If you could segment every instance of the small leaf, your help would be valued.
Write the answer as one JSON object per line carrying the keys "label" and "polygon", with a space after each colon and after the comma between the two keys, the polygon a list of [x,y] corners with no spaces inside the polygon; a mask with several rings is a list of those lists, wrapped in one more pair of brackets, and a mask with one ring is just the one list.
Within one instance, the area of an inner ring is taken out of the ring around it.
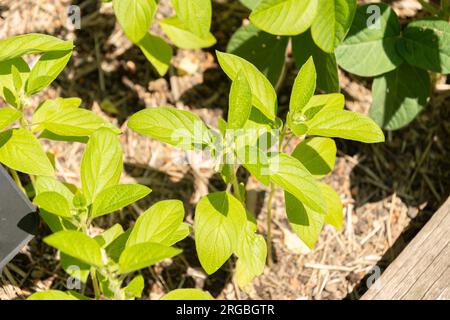
{"label": "small leaf", "polygon": [[72,257],[97,267],[104,265],[102,258],[101,249],[95,240],[81,232],[77,231],[73,231],[61,231],[44,238],[44,242],[51,246]]}
{"label": "small leaf", "polygon": [[78,98],[59,98],[51,100],[47,100],[40,104],[33,114],[32,121],[32,125],[33,127],[32,132],[36,132],[40,131],[44,129],[43,122],[53,114],[59,110],[62,110],[72,108],[76,108],[80,107],[82,101]]}
{"label": "small leaf", "polygon": [[311,98],[314,94],[316,86],[316,71],[313,59],[310,57],[307,62],[303,65],[298,74],[295,80],[292,90],[290,101],[289,111],[294,114],[301,111],[307,104]]}
{"label": "small leaf", "polygon": [[200,36],[190,31],[188,26],[179,19],[178,17],[174,16],[158,21],[162,29],[176,46],[183,49],[196,49],[205,48],[213,46],[216,42],[215,37],[210,33],[205,34],[204,36]]}
{"label": "small leaf", "polygon": [[162,38],[147,33],[139,42],[138,45],[146,57],[149,62],[151,63],[161,77],[167,73],[173,53],[172,47],[165,42]]}
{"label": "small leaf", "polygon": [[137,43],[147,34],[157,8],[157,6],[154,0],[113,0],[113,4],[114,12],[118,21],[128,38],[135,43]]}
{"label": "small leaf", "polygon": [[274,120],[276,115],[277,105],[277,99],[275,91],[271,84],[263,74],[253,65],[247,61],[237,56],[230,54],[219,52],[217,50],[217,56],[220,66],[230,79],[233,81],[237,78],[239,72],[243,72],[247,80],[250,85],[253,98],[252,99],[252,104],[258,109],[270,120]]}
{"label": "small leaf", "polygon": [[79,300],[79,299],[69,293],[57,290],[49,290],[41,292],[37,292],[28,297],[27,300]]}
{"label": "small leaf", "polygon": [[426,107],[431,91],[431,87],[430,78],[427,71],[411,66],[404,62],[400,67],[375,79],[372,86],[373,99],[370,111],[370,115],[377,124],[388,130],[396,130],[408,124]]}
{"label": "small leaf", "polygon": [[15,109],[9,107],[5,107],[0,109],[0,131],[7,128],[15,122],[22,117],[22,113],[19,111]]}
{"label": "small leaf", "polygon": [[36,178],[34,186],[36,194],[37,196],[41,193],[48,192],[56,192],[61,195],[66,199],[69,204],[72,204],[73,198],[73,194],[67,186],[55,178],[51,177],[46,177],[40,176]]}
{"label": "small leaf", "polygon": [[148,187],[141,185],[136,184],[132,185],[117,185],[106,188],[101,191],[96,197],[93,203],[91,214],[93,218],[113,212],[127,206],[148,195],[152,191]]}
{"label": "small leaf", "polygon": [[141,298],[143,289],[144,289],[144,279],[142,275],[139,275],[134,278],[128,284],[123,290],[126,296],[132,298]]}
{"label": "small leaf", "polygon": [[296,147],[292,154],[292,156],[301,162],[305,167],[315,178],[319,179],[330,173],[334,167],[337,149],[334,140],[327,138],[315,137],[313,138],[309,138],[305,140]]}
{"label": "small leaf", "polygon": [[309,172],[300,161],[293,157],[282,153],[275,155],[269,159],[270,163],[270,169],[271,173],[270,180],[292,194],[307,205],[318,212],[324,214],[326,210],[326,205],[324,201],[319,187],[313,176]]}
{"label": "small leaf", "polygon": [[[394,11],[386,4],[381,3],[377,4],[372,3],[358,7],[354,21],[345,40],[335,51],[339,66],[351,73],[361,76],[371,77],[380,75],[393,70],[401,64],[403,60],[401,56],[397,53],[396,45],[400,36],[400,23]],[[374,7],[378,7],[382,15],[376,20],[376,13],[369,10]],[[369,28],[367,24],[373,21],[374,23]]]}
{"label": "small leaf", "polygon": [[211,0],[171,0],[178,17],[180,21],[182,21],[184,25],[186,25],[188,30],[197,35],[201,37],[204,37],[208,35],[211,24],[212,14],[212,9]]}
{"label": "small leaf", "polygon": [[204,197],[198,202],[195,213],[195,239],[196,247],[200,262],[202,266],[209,275],[217,271],[237,249],[238,243],[246,221],[246,212],[242,204],[235,198],[231,195],[225,192],[215,192]]}
{"label": "small leaf", "polygon": [[29,75],[26,87],[26,94],[30,96],[40,91],[46,87],[53,82],[65,67],[70,59],[72,54],[72,50],[67,51],[57,51],[44,53],[34,66],[31,71]]}
{"label": "small leaf", "polygon": [[211,135],[209,130],[200,118],[191,112],[180,110],[170,107],[159,107],[157,108],[149,108],[138,112],[131,117],[128,122],[128,127],[139,133],[161,141],[185,150],[193,150],[197,146],[202,147],[211,143]]}
{"label": "small leaf", "polygon": [[100,129],[91,135],[81,162],[81,172],[82,190],[89,204],[93,202],[98,194],[104,189],[114,185],[118,184],[122,171],[122,149],[117,136],[110,129]]}
{"label": "small leaf", "polygon": [[22,128],[18,129],[11,129],[4,132],[0,133],[0,162],[13,169],[22,172],[33,175],[52,176],[54,175],[54,169],[46,154],[37,140],[28,130]]}
{"label": "small leaf", "polygon": [[156,263],[168,258],[170,258],[182,252],[182,250],[166,246],[156,243],[148,242],[140,243],[132,246],[126,247],[120,256],[119,263],[119,270],[120,274],[124,274],[128,273],[145,268]]}
{"label": "small leaf", "polygon": [[341,229],[343,222],[343,209],[341,201],[339,196],[335,190],[329,186],[323,183],[319,183],[322,193],[326,201],[327,207],[327,213],[325,216],[325,223],[329,224],[333,226],[337,229]]}
{"label": "small leaf", "polygon": [[448,21],[439,20],[434,18],[417,20],[410,23],[403,32],[402,37],[399,41],[397,48],[404,59],[411,65],[438,73],[450,74],[450,26]]}
{"label": "small leaf", "polygon": [[172,291],[171,291],[161,298],[161,300],[214,300],[214,299],[209,292],[204,291],[197,289],[177,289]]}
{"label": "small leaf", "polygon": [[[0,61],[0,96],[8,103],[13,107],[17,108],[19,103],[20,98],[19,97],[23,88],[23,87],[27,80],[30,72],[30,68],[23,58],[19,57],[13,59],[4,61]],[[13,77],[13,72],[14,68],[20,75],[20,81],[17,73]],[[17,87],[19,80],[21,83],[19,90]]]}
{"label": "small leaf", "polygon": [[280,35],[297,35],[307,30],[311,25],[316,15],[318,7],[318,0],[304,0],[300,1],[296,0],[262,0],[251,13],[250,20],[254,25],[263,30],[270,33]]}
{"label": "small leaf", "polygon": [[72,41],[64,41],[49,35],[33,33],[11,37],[0,41],[0,61],[10,60],[24,55],[31,54],[54,51],[66,51],[74,49]]}
{"label": "small leaf", "polygon": [[141,243],[150,242],[158,243],[169,246],[182,239],[177,239],[174,242],[174,233],[178,233],[179,229],[182,224],[184,217],[184,210],[183,203],[178,200],[167,200],[163,201],[159,201],[142,214],[135,223],[127,242],[127,247]]}
{"label": "small leaf", "polygon": [[248,61],[257,67],[271,83],[274,86],[278,86],[277,85],[281,79],[285,65],[286,53],[289,40],[289,37],[277,36],[267,33],[259,29],[252,24],[248,24],[240,27],[232,36],[227,45],[227,52],[241,57]]}
{"label": "small leaf", "polygon": [[230,92],[229,101],[228,127],[231,129],[238,129],[243,127],[248,118],[249,118],[252,106],[252,94],[250,86],[246,78],[245,79],[245,75],[241,70],[238,74],[235,80],[233,81]]}
{"label": "small leaf", "polygon": [[69,202],[67,200],[64,196],[56,192],[44,192],[38,194],[33,201],[39,208],[44,210],[52,214],[63,217],[67,218],[71,218],[72,216],[70,212]]}

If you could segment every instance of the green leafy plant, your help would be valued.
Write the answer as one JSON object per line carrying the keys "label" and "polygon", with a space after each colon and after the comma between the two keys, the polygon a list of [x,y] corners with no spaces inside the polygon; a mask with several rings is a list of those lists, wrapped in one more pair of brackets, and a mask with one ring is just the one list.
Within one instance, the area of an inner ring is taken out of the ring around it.
{"label": "green leafy plant", "polygon": [[[315,95],[317,73],[312,57],[303,65],[293,86],[287,118],[285,124],[277,115],[277,95],[269,80],[255,66],[244,59],[232,54],[217,52],[219,64],[232,81],[229,99],[228,122],[220,118],[218,131],[209,127],[194,113],[169,107],[150,108],[138,112],[129,119],[128,126],[136,132],[178,147],[187,151],[202,150],[214,159],[215,167],[222,176],[228,187],[225,191],[211,193],[201,199],[196,206],[194,227],[197,252],[202,266],[208,274],[215,273],[233,254],[237,257],[236,280],[243,289],[257,276],[263,272],[266,259],[270,266],[272,262],[271,242],[272,202],[276,188],[280,187],[284,190],[287,217],[295,233],[312,249],[325,222],[339,228],[342,223],[342,208],[339,197],[334,190],[318,180],[332,171],[336,155],[336,146],[332,138],[341,138],[370,143],[383,142],[384,138],[382,131],[370,118],[344,109],[344,96],[338,93]],[[246,208],[246,188],[238,179],[236,172],[240,166],[244,167],[262,183],[270,188],[267,206],[267,241],[257,232],[258,228],[254,214]],[[294,135],[302,140],[291,154],[284,152],[286,144]]]}
{"label": "green leafy plant", "polygon": [[[41,216],[50,228],[53,234],[45,238],[44,242],[60,251],[60,262],[63,269],[73,278],[84,283],[91,277],[96,299],[129,299],[140,298],[145,284],[142,275],[131,277],[135,272],[168,258],[178,255],[182,251],[172,246],[189,235],[191,229],[184,221],[184,206],[179,200],[169,200],[158,202],[152,206],[139,217],[133,227],[124,232],[122,225],[116,224],[96,236],[92,235],[92,224],[95,219],[114,212],[148,195],[151,191],[148,187],[137,184],[119,184],[122,168],[122,150],[116,133],[109,129],[103,128],[96,131],[91,135],[82,160],[80,172],[82,184],[80,188],[57,180],[52,177],[38,177],[35,184],[36,192],[34,203],[39,207]],[[89,298],[74,291],[49,290],[35,293],[27,299],[33,300],[77,300]],[[183,289],[171,292],[165,299],[212,299],[209,293],[192,289]],[[125,279],[130,279],[125,287]]]}
{"label": "green leafy plant", "polygon": [[[90,111],[80,108],[81,100],[77,98],[60,98],[41,102],[37,108],[32,107],[30,98],[52,83],[63,69],[71,57],[73,46],[72,41],[64,41],[44,34],[27,34],[6,39],[0,41],[0,95],[7,104],[0,109],[0,162],[10,168],[17,183],[21,186],[20,181],[15,170],[34,176],[54,176],[54,169],[51,161],[40,144],[38,139],[46,139],[85,142],[90,134],[102,127],[113,127],[100,117]],[[31,69],[23,57],[32,54],[37,54],[41,56]]]}
{"label": "green leafy plant", "polygon": [[[168,70],[173,53],[172,48],[165,40],[158,36],[152,34],[148,31],[153,21],[157,8],[157,0],[112,0],[104,2],[112,2],[116,17],[124,32],[129,39],[138,46],[155,69],[162,77]],[[209,47],[216,43],[215,37],[209,32],[212,18],[212,10],[211,0],[171,0],[172,5],[177,15],[171,17],[165,18],[158,21],[160,27],[175,46],[185,49],[195,49]]]}
{"label": "green leafy plant", "polygon": [[[402,30],[399,20],[394,11],[384,4],[372,4],[359,7],[353,24],[346,38],[342,44],[336,51],[337,60],[340,66],[347,71],[363,77],[375,77],[372,87],[373,99],[370,115],[379,125],[391,130],[399,129],[412,121],[426,106],[433,88],[429,73],[444,74],[450,73],[450,26],[449,21],[438,18],[448,16],[448,7],[435,17],[430,17],[412,21]],[[373,12],[380,12],[380,17],[371,28],[367,28],[367,22]]]}

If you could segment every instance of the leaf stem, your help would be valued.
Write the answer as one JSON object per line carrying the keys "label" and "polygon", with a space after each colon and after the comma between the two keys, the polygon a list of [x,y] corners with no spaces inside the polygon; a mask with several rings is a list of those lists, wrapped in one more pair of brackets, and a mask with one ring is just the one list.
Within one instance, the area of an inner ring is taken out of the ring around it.
{"label": "leaf stem", "polygon": [[270,182],[270,189],[267,207],[267,259],[267,263],[268,267],[272,267],[273,265],[272,252],[272,207],[273,197],[276,189],[274,184]]}
{"label": "leaf stem", "polygon": [[95,299],[98,300],[100,299],[100,294],[101,296],[100,290],[96,273],[96,269],[95,268],[91,268],[91,274],[94,291],[95,295]]}
{"label": "leaf stem", "polygon": [[25,194],[26,194],[26,191],[22,184],[19,176],[18,175],[16,170],[10,168],[10,171],[13,179],[21,191]]}

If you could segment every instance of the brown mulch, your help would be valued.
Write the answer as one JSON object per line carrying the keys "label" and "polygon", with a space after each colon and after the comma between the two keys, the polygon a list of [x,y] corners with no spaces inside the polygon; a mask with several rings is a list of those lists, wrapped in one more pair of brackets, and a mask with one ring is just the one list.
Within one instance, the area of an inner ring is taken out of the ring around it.
{"label": "brown mulch", "polygon": [[[143,271],[147,283],[143,298],[157,299],[169,289],[194,286],[208,290],[219,299],[357,299],[366,288],[365,279],[375,265],[383,270],[450,194],[450,148],[447,143],[450,132],[450,96],[444,80],[426,110],[408,127],[388,134],[386,144],[369,145],[339,140],[336,167],[324,180],[338,191],[344,206],[344,227],[338,231],[326,225],[314,250],[310,251],[290,230],[284,213],[282,192],[277,191],[274,203],[274,235],[275,267],[264,272],[247,292],[239,291],[231,279],[232,261],[212,276],[207,276],[199,265],[191,237],[181,243],[184,252],[182,256]],[[155,201],[174,198],[183,200],[187,209],[186,222],[192,223],[195,204],[205,193],[222,188],[211,167],[204,163],[186,164],[186,153],[156,141],[140,136],[126,128],[126,119],[141,108],[165,105],[195,111],[208,125],[215,126],[219,116],[224,115],[227,105],[229,82],[215,61],[214,49],[224,50],[228,38],[249,12],[235,1],[214,1],[214,21],[212,29],[219,41],[217,47],[206,50],[177,50],[169,73],[161,79],[154,73],[139,50],[126,39],[115,21],[110,4],[98,5],[96,1],[44,0],[3,0],[0,6],[0,38],[31,32],[43,32],[75,41],[76,47],[70,64],[52,87],[47,89],[32,101],[36,106],[40,99],[75,96],[83,97],[84,105],[121,127],[125,166],[122,181],[146,184],[154,190],[150,196],[131,207],[98,222],[98,230],[119,221],[124,227],[129,227],[139,214]],[[42,225],[42,235],[33,240],[5,269],[0,278],[0,299],[23,299],[36,290],[65,289],[66,277],[58,263],[56,252],[41,242],[48,230]],[[84,146],[77,143],[45,142],[46,147],[56,155],[58,178],[78,185],[79,165]],[[351,110],[366,113],[371,104],[370,80],[357,78],[341,72],[341,85]],[[404,20],[414,16],[421,7],[416,0],[391,1],[391,5]],[[82,30],[67,29],[65,15],[69,4],[79,4],[82,8]],[[266,189],[251,177],[247,183],[250,199],[260,208],[267,200]],[[290,68],[280,92],[280,110],[286,110],[290,88],[296,73],[292,61],[288,61]],[[266,234],[266,209],[258,213],[259,232]],[[160,17],[170,14],[171,9],[164,0],[156,16]],[[82,289],[91,294],[90,285]]]}

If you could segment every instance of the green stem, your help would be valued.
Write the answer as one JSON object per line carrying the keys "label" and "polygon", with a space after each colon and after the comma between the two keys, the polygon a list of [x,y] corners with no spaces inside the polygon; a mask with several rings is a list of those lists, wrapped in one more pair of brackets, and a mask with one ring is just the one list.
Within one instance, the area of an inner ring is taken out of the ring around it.
{"label": "green stem", "polygon": [[100,299],[100,295],[101,295],[98,281],[95,268],[91,268],[91,274],[93,285],[95,295],[95,299],[98,300]]}
{"label": "green stem", "polygon": [[268,202],[267,207],[267,260],[267,265],[270,267],[274,266],[273,265],[272,252],[272,207],[273,197],[276,189],[273,183],[270,183],[270,189]]}
{"label": "green stem", "polygon": [[240,191],[239,185],[237,177],[237,169],[235,164],[233,179],[232,180],[233,189],[235,197],[242,203],[245,205],[241,196]]}
{"label": "green stem", "polygon": [[27,194],[25,189],[22,184],[20,179],[16,171],[15,170],[10,168],[10,171],[13,179],[21,191],[25,194]]}

